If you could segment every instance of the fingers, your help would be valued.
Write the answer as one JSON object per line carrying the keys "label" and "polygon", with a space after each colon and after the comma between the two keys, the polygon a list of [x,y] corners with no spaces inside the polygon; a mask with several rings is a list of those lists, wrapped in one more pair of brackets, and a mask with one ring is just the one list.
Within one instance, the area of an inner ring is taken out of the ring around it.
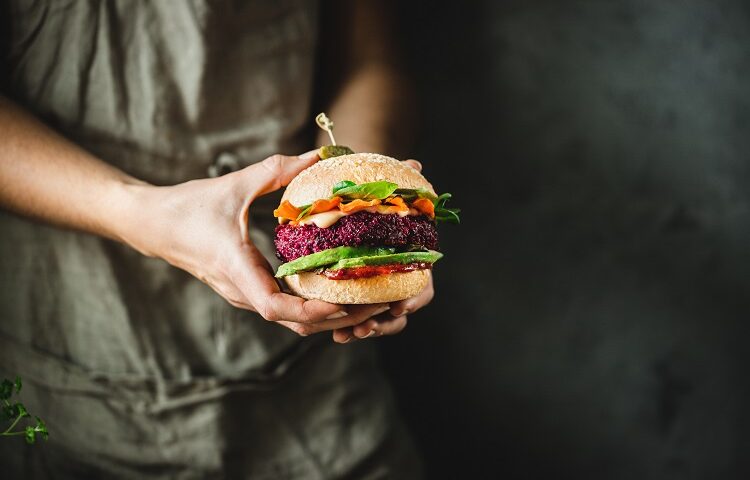
{"label": "fingers", "polygon": [[399,332],[405,328],[407,321],[406,315],[395,317],[389,314],[384,314],[353,327],[353,335],[360,339],[384,335],[391,335]]}
{"label": "fingers", "polygon": [[319,155],[317,149],[297,156],[274,155],[257,164],[248,167],[236,173],[244,177],[242,195],[246,196],[237,218],[239,226],[242,242],[246,244],[250,243],[248,229],[249,209],[252,202],[256,197],[275,191],[289,184],[293,178],[303,170],[319,160]]}
{"label": "fingers", "polygon": [[407,319],[406,315],[395,317],[387,313],[383,313],[377,317],[368,320],[352,327],[335,330],[332,335],[333,341],[337,343],[348,343],[354,340],[357,340],[387,335],[393,335],[401,332],[407,326]]}
{"label": "fingers", "polygon": [[387,320],[379,320],[377,324],[374,328],[375,336],[392,335],[399,333],[407,326],[408,321],[406,315],[395,317],[389,315]]}
{"label": "fingers", "polygon": [[272,321],[287,321],[310,322],[321,321],[336,315],[341,316],[345,311],[341,306],[317,300],[307,300],[281,292],[278,284],[272,275],[268,263],[253,244],[245,244],[242,249],[241,262],[237,262],[232,276],[238,289],[245,298],[245,303],[251,304],[257,312],[266,319]]}
{"label": "fingers", "polygon": [[253,183],[255,195],[260,196],[277,190],[289,184],[293,178],[297,176],[301,171],[312,165],[319,160],[319,155],[317,150],[312,150],[301,155],[295,156],[274,155],[257,164],[251,166],[242,171],[247,175],[249,181]]}
{"label": "fingers", "polygon": [[413,159],[407,159],[409,160],[404,160],[403,163],[405,163],[410,166],[416,170],[421,172],[422,168],[422,164],[418,161]]}
{"label": "fingers", "polygon": [[415,312],[429,303],[434,296],[434,289],[432,279],[430,276],[430,282],[424,290],[414,297],[391,304],[390,313],[392,316],[396,317]]}
{"label": "fingers", "polygon": [[410,313],[418,310],[429,303],[432,299],[434,295],[434,288],[431,278],[429,283],[422,292],[416,296],[399,302],[392,303],[388,313],[383,313],[377,317],[368,320],[352,327],[339,329],[335,330],[332,335],[333,341],[337,343],[347,343],[353,340],[361,339],[385,335],[392,335],[400,332],[406,327],[407,321],[406,315]]}
{"label": "fingers", "polygon": [[353,305],[345,306],[347,315],[336,315],[331,318],[322,321],[314,322],[278,321],[278,323],[285,326],[296,333],[304,336],[324,331],[349,328],[354,325],[357,325],[376,315],[386,312],[389,308],[389,304],[375,304],[373,305]]}

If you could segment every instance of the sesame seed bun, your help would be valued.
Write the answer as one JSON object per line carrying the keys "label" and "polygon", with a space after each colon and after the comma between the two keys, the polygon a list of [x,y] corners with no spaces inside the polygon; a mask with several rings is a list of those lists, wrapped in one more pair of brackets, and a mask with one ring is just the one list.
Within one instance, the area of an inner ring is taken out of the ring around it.
{"label": "sesame seed bun", "polygon": [[435,193],[431,184],[415,169],[408,165],[393,158],[373,153],[356,153],[349,155],[339,156],[320,161],[303,171],[289,183],[283,195],[282,200],[288,200],[295,206],[307,205],[319,199],[329,198],[334,185],[343,180],[349,180],[358,184],[379,181],[388,181],[396,184],[401,188],[424,188]]}
{"label": "sesame seed bun", "polygon": [[430,282],[431,270],[416,270],[411,272],[393,273],[364,278],[345,280],[331,280],[324,276],[310,272],[304,272],[288,276],[284,278],[289,288],[295,295],[308,299],[315,299],[338,304],[366,304],[395,302],[415,296],[425,289]]}
{"label": "sesame seed bun", "polygon": [[[349,180],[358,184],[379,181],[387,181],[395,183],[401,188],[423,188],[435,193],[431,184],[416,170],[410,166],[393,158],[373,153],[357,153],[322,160],[303,171],[291,181],[283,195],[282,200],[287,200],[296,206],[310,204],[316,200],[330,197],[333,185],[343,180]],[[304,272],[284,277],[285,282],[294,294],[307,299],[316,299],[338,304],[360,304],[387,303],[403,300],[419,294],[429,283],[431,276],[431,270],[416,270],[416,271],[385,274],[372,277],[343,280],[333,280],[313,272]]]}

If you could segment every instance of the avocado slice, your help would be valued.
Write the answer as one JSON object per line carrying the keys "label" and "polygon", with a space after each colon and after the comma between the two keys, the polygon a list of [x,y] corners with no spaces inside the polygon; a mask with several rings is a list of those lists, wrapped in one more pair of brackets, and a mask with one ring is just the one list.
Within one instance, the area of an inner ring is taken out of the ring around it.
{"label": "avocado slice", "polygon": [[423,252],[418,251],[388,254],[383,254],[375,256],[366,256],[351,258],[340,259],[337,263],[327,268],[331,270],[336,270],[346,268],[353,268],[372,265],[382,265],[398,263],[404,264],[413,263],[434,263],[444,256],[437,251],[430,250]]}
{"label": "avocado slice", "polygon": [[381,247],[355,247],[343,246],[330,249],[304,256],[283,264],[279,267],[275,276],[278,278],[294,274],[300,271],[311,270],[325,266],[334,264],[344,259],[348,259],[357,257],[362,258],[375,255],[379,256],[391,254],[396,250],[393,248]]}

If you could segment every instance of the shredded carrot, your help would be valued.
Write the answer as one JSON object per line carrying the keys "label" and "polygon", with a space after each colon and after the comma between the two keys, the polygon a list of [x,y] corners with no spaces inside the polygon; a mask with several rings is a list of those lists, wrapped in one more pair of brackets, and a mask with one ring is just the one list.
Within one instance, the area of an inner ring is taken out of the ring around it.
{"label": "shredded carrot", "polygon": [[313,203],[309,212],[310,215],[318,213],[326,212],[334,209],[340,205],[341,201],[341,197],[336,196],[330,199],[325,199],[317,200]]}
{"label": "shredded carrot", "polygon": [[287,200],[284,200],[277,209],[274,210],[273,214],[275,217],[287,219],[294,220],[298,217],[301,212],[301,210],[293,205]]}
{"label": "shredded carrot", "polygon": [[404,211],[409,209],[407,208],[409,208],[401,197],[397,196],[392,196],[387,199],[386,202],[396,207],[397,207],[396,211]]}
{"label": "shredded carrot", "polygon": [[358,199],[356,199],[346,204],[339,204],[339,210],[347,214],[353,213],[374,206],[378,205],[382,202],[378,199],[376,199],[369,201]]}
{"label": "shredded carrot", "polygon": [[412,206],[429,217],[434,219],[434,204],[429,199],[425,198],[419,198],[412,202]]}
{"label": "shredded carrot", "polygon": [[[377,206],[377,212],[384,214],[393,214],[408,211],[409,207],[401,196],[391,196],[383,201],[376,199],[368,201],[357,199],[342,205],[342,198],[337,196],[330,199],[324,199],[316,200],[311,206],[307,214],[310,215],[326,212],[337,208],[342,212],[346,214],[350,214],[373,207]],[[293,205],[286,199],[274,212],[274,216],[292,221],[294,225],[298,217],[303,210]],[[410,205],[414,208],[434,219],[434,206],[430,200],[425,198],[419,198]]]}

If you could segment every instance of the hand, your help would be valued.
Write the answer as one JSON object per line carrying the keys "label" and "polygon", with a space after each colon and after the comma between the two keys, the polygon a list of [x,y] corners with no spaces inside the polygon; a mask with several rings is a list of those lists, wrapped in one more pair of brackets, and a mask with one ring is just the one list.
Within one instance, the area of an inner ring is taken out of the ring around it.
{"label": "hand", "polygon": [[375,315],[381,314],[390,307],[386,304],[345,307],[317,300],[307,300],[281,292],[269,264],[249,238],[247,222],[249,209],[255,198],[285,187],[298,173],[318,160],[317,151],[312,151],[298,157],[275,155],[257,164],[219,178],[195,180],[169,187],[138,185],[130,186],[133,200],[120,228],[119,237],[144,254],[164,259],[171,264],[188,272],[210,286],[233,306],[257,312],[267,320],[276,322],[302,335],[358,325]]}
{"label": "hand", "polygon": [[[390,305],[389,311],[381,313],[357,325],[335,329],[332,335],[334,341],[338,343],[347,343],[354,340],[396,334],[402,331],[407,326],[407,314],[415,312],[429,303],[435,294],[431,274],[428,286],[417,296],[394,303]],[[423,170],[421,163],[415,160],[405,160],[408,164],[419,171]]]}

